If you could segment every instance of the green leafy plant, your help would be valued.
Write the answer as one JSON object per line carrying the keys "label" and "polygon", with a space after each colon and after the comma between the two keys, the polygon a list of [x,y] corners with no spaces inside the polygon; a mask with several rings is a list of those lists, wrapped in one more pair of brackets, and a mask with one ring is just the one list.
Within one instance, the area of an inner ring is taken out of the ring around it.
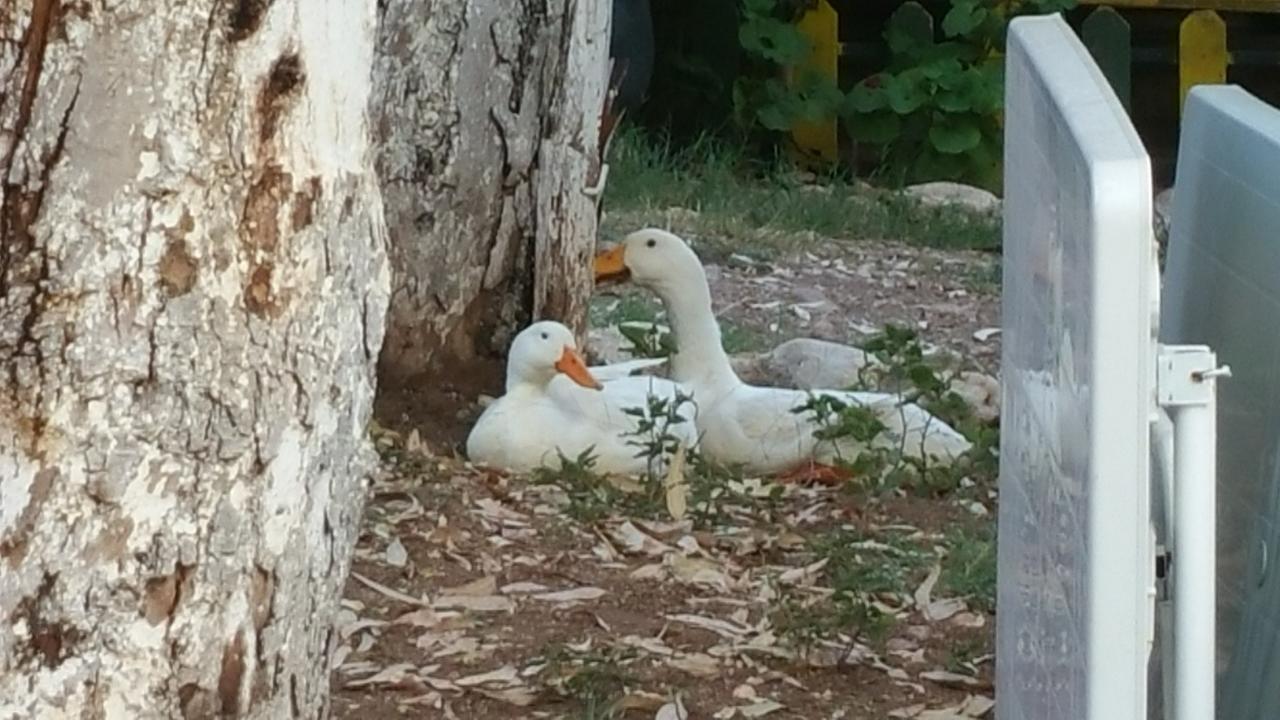
{"label": "green leafy plant", "polygon": [[807,4],[793,0],[743,0],[738,38],[746,59],[745,66],[733,86],[734,116],[739,127],[748,132],[760,128],[775,132],[788,132],[799,122],[815,122],[835,115],[843,101],[843,94],[832,79],[803,65],[812,51],[811,42],[794,23]]}
{"label": "green leafy plant", "polygon": [[646,396],[647,407],[636,407],[624,408],[623,412],[635,420],[635,427],[621,435],[627,438],[626,445],[637,448],[636,458],[645,458],[648,478],[651,482],[657,480],[668,459],[677,451],[680,440],[673,432],[674,428],[689,421],[680,412],[681,406],[693,399],[678,389],[673,398],[660,397],[651,393]]}
{"label": "green leafy plant", "polygon": [[891,16],[883,35],[891,56],[886,69],[859,82],[846,97],[842,113],[848,130],[854,139],[880,148],[879,175],[894,185],[940,179],[968,181],[992,189],[999,189],[1001,169],[1001,113],[1003,101],[1003,49],[1008,21],[1017,15],[1059,12],[1074,6],[1077,0],[950,0],[941,24],[943,41],[936,40],[931,19],[918,3],[905,3]]}
{"label": "green leafy plant", "polygon": [[638,358],[661,358],[668,357],[675,353],[677,348],[672,334],[661,329],[655,322],[633,322],[619,323],[618,330],[631,344],[625,351]]}
{"label": "green leafy plant", "polygon": [[971,607],[986,612],[994,611],[996,598],[997,552],[994,526],[984,526],[974,529],[961,528],[948,536],[946,543],[948,552],[942,566],[941,587],[948,593],[965,597]]}
{"label": "green leafy plant", "polygon": [[624,716],[626,711],[621,702],[627,690],[635,681],[626,666],[635,660],[634,652],[616,647],[606,647],[599,650],[574,650],[566,645],[549,645],[543,652],[542,657],[545,661],[541,676],[546,685],[577,706],[577,717],[586,720],[610,720]]}
{"label": "green leafy plant", "polygon": [[878,645],[887,638],[895,623],[895,618],[879,609],[871,600],[876,594],[907,595],[927,571],[931,555],[913,540],[898,533],[867,534],[850,528],[835,528],[810,539],[808,550],[813,556],[828,561],[822,572],[832,592],[826,597],[793,597],[784,590],[772,619],[784,641],[801,651],[810,650],[842,633]]}

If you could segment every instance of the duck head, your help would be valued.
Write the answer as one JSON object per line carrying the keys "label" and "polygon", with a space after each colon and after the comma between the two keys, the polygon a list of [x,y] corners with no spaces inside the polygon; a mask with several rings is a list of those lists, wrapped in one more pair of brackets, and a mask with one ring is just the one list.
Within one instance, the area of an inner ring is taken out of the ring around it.
{"label": "duck head", "polygon": [[590,372],[584,360],[577,350],[574,336],[568,328],[558,322],[541,321],[532,324],[518,334],[513,341],[508,357],[507,385],[509,389],[516,384],[544,385],[552,380],[556,374],[563,374],[579,385],[599,391],[603,387]]}
{"label": "duck head", "polygon": [[622,242],[611,249],[597,254],[594,261],[594,274],[598,284],[628,280],[660,294],[675,287],[706,280],[701,262],[685,241],[675,234],[655,228],[645,228],[626,235]]}

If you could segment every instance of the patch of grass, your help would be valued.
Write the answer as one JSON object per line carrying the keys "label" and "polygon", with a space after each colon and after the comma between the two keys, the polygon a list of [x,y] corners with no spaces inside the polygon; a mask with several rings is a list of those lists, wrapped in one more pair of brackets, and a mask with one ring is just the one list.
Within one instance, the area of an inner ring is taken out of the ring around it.
{"label": "patch of grass", "polygon": [[782,640],[803,652],[839,634],[859,638],[873,645],[881,645],[895,625],[895,619],[869,602],[874,594],[910,594],[926,573],[932,554],[900,534],[889,533],[874,537],[851,529],[834,529],[810,540],[810,549],[816,556],[828,560],[823,572],[833,592],[829,597],[800,599],[785,592],[773,614],[772,619]]}
{"label": "patch of grass", "polygon": [[814,649],[824,640],[830,640],[841,634],[861,639],[876,646],[883,645],[894,625],[894,619],[856,595],[848,593],[837,593],[828,598],[812,599],[807,602],[789,594],[784,596],[774,609],[771,619],[779,637],[785,643],[805,653]]}
{"label": "patch of grass", "polygon": [[[627,434],[629,444],[637,449],[637,456],[649,459],[649,477],[632,478],[613,475],[603,476],[595,471],[595,458],[588,449],[575,458],[560,457],[560,468],[540,467],[532,473],[533,483],[555,485],[564,491],[568,499],[566,514],[578,522],[595,523],[612,516],[649,519],[670,518],[666,497],[666,462],[675,449],[675,439],[669,428],[685,421],[677,411],[679,405],[652,397],[648,408],[630,408],[625,411],[636,419],[635,431]],[[687,489],[687,516],[696,528],[709,529],[727,521],[734,507],[748,507],[767,521],[774,521],[773,513],[781,504],[782,485],[770,485],[764,493],[746,486],[740,469],[717,464],[695,451],[686,451],[684,479]]]}
{"label": "patch of grass", "polygon": [[962,275],[961,280],[965,288],[972,292],[995,294],[999,292],[1002,286],[1002,265],[998,262],[991,262],[971,267]]}
{"label": "patch of grass", "polygon": [[833,588],[838,592],[855,593],[911,593],[926,573],[933,555],[898,533],[889,533],[879,537],[868,535],[849,529],[838,529],[819,536],[812,541],[811,546],[816,555],[829,560],[825,570]]}
{"label": "patch of grass", "polygon": [[625,695],[626,689],[632,680],[621,664],[626,660],[616,648],[602,651],[577,651],[562,645],[555,645],[544,650],[543,655],[547,663],[544,672],[547,683],[576,705],[577,713],[574,717],[583,720],[611,720],[622,716],[617,702]]}
{"label": "patch of grass", "polygon": [[899,193],[873,190],[838,176],[823,178],[821,184],[802,184],[794,173],[779,165],[763,168],[745,160],[741,149],[709,136],[678,150],[635,127],[624,127],[615,138],[610,157],[611,168],[604,205],[608,211],[606,236],[626,234],[640,225],[661,225],[660,211],[681,207],[680,231],[736,243],[730,250],[741,250],[742,242],[792,250],[798,239],[807,240],[810,234],[839,239],[893,239],[924,246],[955,249],[999,249],[999,221],[958,208],[927,208]]}
{"label": "patch of grass", "polygon": [[991,612],[995,606],[997,571],[996,539],[994,525],[985,524],[975,529],[961,528],[949,535],[947,541],[948,553],[943,563],[939,584],[946,595],[967,597],[970,606],[978,611]]}
{"label": "patch of grass", "polygon": [[660,302],[653,296],[647,293],[629,292],[614,296],[597,296],[593,298],[589,308],[590,325],[594,327],[614,326],[626,322],[655,322],[663,314]]}
{"label": "patch of grass", "polygon": [[575,458],[568,458],[560,454],[560,468],[542,467],[535,470],[531,476],[534,483],[556,485],[566,492],[569,502],[566,512],[570,517],[584,523],[594,523],[604,519],[617,510],[628,494],[599,475],[594,468],[596,460],[589,448]]}
{"label": "patch of grass", "polygon": [[726,352],[730,354],[752,351],[760,351],[769,347],[768,339],[764,333],[753,328],[737,324],[722,318],[719,322],[722,344]]}
{"label": "patch of grass", "polygon": [[956,673],[970,673],[974,671],[974,660],[987,653],[987,649],[984,643],[975,639],[969,638],[953,641],[949,647],[945,661],[945,666],[948,671]]}

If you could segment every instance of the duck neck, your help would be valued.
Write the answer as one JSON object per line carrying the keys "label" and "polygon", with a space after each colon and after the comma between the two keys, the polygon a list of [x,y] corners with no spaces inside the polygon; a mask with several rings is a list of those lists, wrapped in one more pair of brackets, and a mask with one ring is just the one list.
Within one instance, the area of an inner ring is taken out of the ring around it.
{"label": "duck neck", "polygon": [[505,386],[505,395],[532,396],[545,393],[551,378],[531,378],[525,375],[508,371]]}
{"label": "duck neck", "polygon": [[674,334],[677,351],[671,358],[672,379],[680,383],[718,387],[736,385],[738,381],[723,347],[718,323],[713,313],[709,288],[704,278],[699,278],[699,282],[689,283],[679,289],[663,293],[663,297]]}

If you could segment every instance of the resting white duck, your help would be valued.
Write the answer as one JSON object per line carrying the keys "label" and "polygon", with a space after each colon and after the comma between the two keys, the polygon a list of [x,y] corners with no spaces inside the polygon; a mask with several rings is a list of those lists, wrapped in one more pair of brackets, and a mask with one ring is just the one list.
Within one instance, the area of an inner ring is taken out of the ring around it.
{"label": "resting white duck", "polygon": [[[582,360],[571,331],[560,323],[545,321],[532,324],[515,336],[508,357],[505,393],[486,408],[468,436],[466,451],[473,462],[516,472],[528,472],[539,467],[559,467],[561,454],[572,460],[589,447],[596,458],[595,470],[606,473],[637,474],[647,471],[647,460],[636,456],[641,449],[627,442],[634,439],[623,435],[634,430],[638,420],[624,412],[627,408],[646,407],[649,394],[674,401],[679,386],[665,378],[623,375],[632,368],[605,367],[607,373],[618,376],[601,384]],[[697,443],[692,404],[687,401],[678,411],[688,421],[670,427],[669,432],[690,447]]]}
{"label": "resting white duck", "polygon": [[697,255],[677,235],[657,229],[643,229],[628,235],[620,245],[595,257],[596,282],[627,279],[656,293],[666,308],[677,349],[670,359],[670,377],[697,397],[701,452],[721,463],[741,465],[746,471],[764,474],[789,472],[817,464],[829,464],[840,458],[851,460],[860,450],[852,441],[820,442],[812,434],[818,426],[811,414],[791,412],[809,401],[809,393],[834,396],[847,403],[873,407],[889,432],[876,443],[901,448],[907,456],[952,459],[972,447],[964,436],[914,403],[903,404],[892,394],[827,390],[808,391],[747,385],[737,377],[723,348],[704,269]]}

